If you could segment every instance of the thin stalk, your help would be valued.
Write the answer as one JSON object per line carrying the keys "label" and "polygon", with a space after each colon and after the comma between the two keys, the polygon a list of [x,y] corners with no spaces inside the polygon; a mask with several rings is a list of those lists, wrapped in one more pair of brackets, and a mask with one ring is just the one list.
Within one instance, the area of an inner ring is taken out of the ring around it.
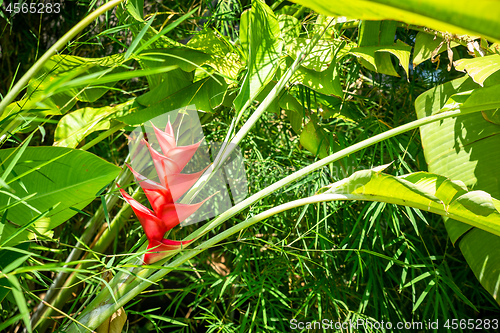
{"label": "thin stalk", "polygon": [[126,124],[122,123],[118,123],[118,124],[110,128],[104,132],[100,134],[99,135],[99,136],[90,141],[80,148],[82,150],[87,150],[93,146],[100,142],[109,136],[113,134],[126,126]]}
{"label": "thin stalk", "polygon": [[72,39],[101,15],[125,0],[113,0],[103,5],[87,16],[83,19],[71,29],[52,46],[45,53],[21,78],[7,94],[4,99],[0,103],[0,117],[6,108],[17,96],[24,88],[32,77],[42,68],[45,62],[49,60],[51,56],[55,55],[58,51],[65,47],[67,43],[71,41]]}
{"label": "thin stalk", "polygon": [[[61,298],[60,294],[63,289],[61,289],[63,285],[68,285],[67,280],[70,273],[68,272],[62,271],[57,274],[44,298],[44,302],[41,302],[36,309],[31,318],[32,327],[36,327],[41,319],[43,317],[47,317],[46,312],[51,310],[47,306],[48,303],[52,303],[57,298]],[[95,234],[99,225],[102,225],[105,218],[104,209],[102,205],[101,205],[94,215],[88,222],[84,232],[80,238],[80,242],[77,243],[67,258],[66,263],[78,260],[85,248],[82,244],[89,244],[92,238]],[[126,184],[130,183],[132,181],[133,177],[129,170],[125,168],[117,178],[119,183]],[[105,199],[106,206],[109,210],[116,205],[119,197],[111,193],[108,193]],[[116,185],[111,187],[115,189]]]}
{"label": "thin stalk", "polygon": [[[89,327],[94,328],[133,298],[152,284],[162,278],[174,269],[180,266],[207,248],[223,240],[230,235],[228,231],[241,230],[256,222],[257,217],[264,219],[269,216],[269,212],[277,213],[281,209],[288,207],[293,203],[287,203],[260,214],[231,228],[190,250],[186,250],[175,260],[164,265],[165,269],[159,270],[149,277],[148,281],[140,280],[136,278],[123,283],[124,276],[110,283],[114,287],[118,287],[115,292],[116,304],[106,290],[99,294],[79,317],[79,322]],[[452,110],[413,121],[380,134],[353,145],[318,161],[288,176],[253,195],[228,210],[208,224],[192,233],[187,239],[199,238],[249,206],[284,186],[293,182],[318,169],[377,143],[427,124],[437,121],[473,112],[474,110],[463,111],[459,110]],[[142,277],[147,277],[154,269],[144,269],[136,274]],[[78,332],[78,327],[72,325],[67,332]],[[334,197],[339,200],[345,195]],[[296,205],[303,201],[295,201]]]}
{"label": "thin stalk", "polygon": [[222,164],[239,144],[272,103],[279,95],[299,67],[314,47],[328,27],[326,27],[322,33],[315,36],[308,45],[308,46],[299,52],[294,62],[291,66],[280,79],[250,117],[231,140],[228,144],[227,139],[233,130],[242,114],[250,105],[252,101],[247,101],[238,116],[238,119],[232,123],[225,141],[222,145],[213,163],[194,185],[186,194],[181,203],[188,202],[198,194],[202,186],[207,183],[211,176],[220,168]]}
{"label": "thin stalk", "polygon": [[[129,204],[124,204],[110,223],[101,236],[93,246],[91,246],[92,251],[98,253],[102,253],[108,248],[123,226],[125,220],[129,218],[132,212],[132,209]],[[71,296],[77,286],[78,281],[80,277],[74,272],[69,275],[61,286],[58,293],[51,302],[51,308],[62,308]],[[40,322],[39,331],[44,332],[50,322],[46,320]],[[138,187],[132,196],[138,200],[142,195]],[[85,263],[77,267],[81,269],[85,269],[92,263]],[[53,311],[49,309],[43,317],[48,318]],[[44,302],[45,303],[48,307],[48,303]]]}

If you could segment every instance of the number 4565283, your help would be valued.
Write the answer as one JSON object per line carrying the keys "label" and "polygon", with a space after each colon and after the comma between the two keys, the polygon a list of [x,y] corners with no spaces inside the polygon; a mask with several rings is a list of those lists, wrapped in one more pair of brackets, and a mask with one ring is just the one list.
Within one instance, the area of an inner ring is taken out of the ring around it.
{"label": "number 4565283", "polygon": [[29,13],[36,14],[49,13],[47,14],[56,13],[60,13],[61,9],[61,3],[33,3],[29,4],[25,3],[9,3],[7,6],[6,11],[10,13],[15,13],[13,14],[22,13],[26,14]]}

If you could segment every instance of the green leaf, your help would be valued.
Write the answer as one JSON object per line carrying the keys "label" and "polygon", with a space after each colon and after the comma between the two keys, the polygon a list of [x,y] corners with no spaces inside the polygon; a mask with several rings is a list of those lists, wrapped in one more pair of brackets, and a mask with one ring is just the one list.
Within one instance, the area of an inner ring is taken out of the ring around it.
{"label": "green leaf", "polygon": [[467,262],[479,281],[488,292],[499,302],[500,298],[498,286],[500,282],[500,237],[480,229],[474,228],[465,235],[459,244],[461,250]]}
{"label": "green leaf", "polygon": [[160,99],[155,95],[157,92],[152,91],[145,94],[149,96],[143,98],[141,102],[147,102],[145,109],[138,110],[117,119],[129,125],[137,125],[171,110],[194,104],[198,110],[209,112],[215,107],[221,104],[227,87],[226,83],[222,80],[216,81],[209,77],[194,83]]}
{"label": "green leaf", "polygon": [[[476,196],[466,196],[461,199],[462,205],[476,210],[479,215],[487,215],[491,211],[500,209],[496,200],[488,201],[489,195],[500,198],[500,176],[498,172],[500,144],[500,125],[487,119],[488,115],[494,119],[495,113],[486,110],[500,107],[500,101],[498,95],[500,91],[500,79],[497,72],[485,78],[481,87],[467,76],[446,83],[430,90],[419,96],[415,103],[418,118],[438,113],[443,109],[452,108],[484,110],[480,113],[473,113],[423,126],[420,128],[426,161],[430,172],[438,173],[461,182],[476,191]],[[498,271],[500,256],[498,249],[500,245],[500,237],[490,229],[486,231],[471,227],[471,225],[456,220],[445,218],[445,226],[453,243],[458,242],[464,256],[479,281],[495,298],[500,303],[497,286],[500,282],[500,275]],[[477,204],[484,200],[483,206]]]}
{"label": "green leaf", "polygon": [[295,72],[290,80],[290,84],[301,84],[325,95],[332,96],[343,97],[343,92],[339,76],[336,69],[335,62],[333,62],[325,71],[320,72],[300,66]]}
{"label": "green leaf", "polygon": [[462,222],[500,236],[500,211],[496,208],[500,206],[500,201],[492,197],[484,191],[468,191],[455,182],[447,178],[433,173],[419,172],[396,177],[381,172],[387,165],[375,168],[356,172],[349,177],[324,188],[321,193],[328,194],[338,194],[345,195],[347,200],[363,200],[384,202],[407,206],[428,211],[456,219]]}
{"label": "green leaf", "polygon": [[[5,187],[9,187],[6,183],[7,176],[9,175],[16,164],[28,146],[34,133],[33,133],[25,139],[24,143],[14,150],[12,153],[16,155],[11,159],[9,164],[5,169],[2,174],[0,178],[3,184],[5,184]],[[0,163],[0,167],[2,167],[2,169],[4,164],[1,160]],[[10,188],[7,189],[11,190]]]}
{"label": "green leaf", "polygon": [[32,332],[30,320],[30,315],[24,295],[24,292],[17,278],[13,275],[5,275],[12,288],[11,289],[22,317],[24,323],[28,332]]}
{"label": "green leaf", "polygon": [[207,30],[194,36],[187,45],[188,47],[193,48],[204,53],[204,54],[209,55],[209,59],[204,62],[206,64],[210,66],[223,76],[231,80],[237,80],[239,72],[243,69],[243,63],[238,52],[234,46],[224,38],[213,31]]}
{"label": "green leaf", "polygon": [[[336,52],[337,52],[345,46],[345,42],[328,39],[320,39],[315,45],[309,54],[305,58],[301,64],[304,68],[320,72],[327,70],[335,57]],[[302,38],[297,38],[285,46],[286,53],[295,60],[298,53],[301,50],[311,43],[312,39]]]}
{"label": "green leaf", "polygon": [[135,99],[134,99],[127,102],[113,106],[109,106],[98,108],[86,107],[67,114],[59,120],[54,136],[54,146],[76,148],[83,139],[90,134],[96,131],[109,129],[111,121],[116,118],[122,116],[129,110],[134,107],[137,107]]}
{"label": "green leaf", "polygon": [[454,1],[450,0],[439,1],[427,0],[409,0],[405,1],[379,0],[356,1],[348,0],[339,0],[334,2],[327,0],[292,0],[294,2],[310,8],[319,13],[331,16],[345,16],[365,20],[394,20],[421,26],[425,26],[438,31],[446,31],[457,34],[479,35],[495,41],[500,41],[500,21],[497,16],[500,11],[500,2],[479,0],[472,4],[467,0]]}
{"label": "green leaf", "polygon": [[495,54],[487,56],[468,59],[461,59],[454,62],[455,68],[456,70],[465,72],[477,83],[482,86],[483,86],[485,80],[491,75],[499,70],[500,70],[500,55]]}
{"label": "green leaf", "polygon": [[133,53],[139,44],[142,40],[147,31],[150,27],[156,16],[156,13],[147,23],[141,30],[137,36],[135,37],[130,46],[127,50],[124,56],[124,59],[127,60]]}
{"label": "green leaf", "polygon": [[280,33],[280,29],[278,21],[272,10],[261,0],[254,0],[248,15],[248,25],[243,25],[244,21],[240,22],[240,31],[245,31],[242,35],[249,39],[247,43],[249,48],[248,53],[247,72],[244,79],[239,93],[234,102],[236,113],[240,112],[246,103],[253,101],[263,88],[270,82],[279,66],[278,65],[283,44],[279,39]]}
{"label": "green leaf", "polygon": [[279,103],[280,107],[285,110],[287,115],[289,119],[293,130],[299,135],[302,131],[302,121],[305,115],[303,106],[291,95],[286,92],[281,99],[280,97]]}
{"label": "green leaf", "polygon": [[160,38],[183,22],[192,15],[192,14],[198,10],[198,7],[196,7],[189,12],[185,14],[172,23],[170,24],[159,32],[159,33],[155,35],[150,39],[146,41],[138,48],[136,52],[139,53],[143,50],[147,48],[155,42]]}
{"label": "green leaf", "polygon": [[359,46],[362,47],[368,46],[389,45],[393,44],[396,34],[397,22],[395,21],[383,20],[385,21],[362,21],[360,25],[360,29]]}
{"label": "green leaf", "polygon": [[[67,220],[77,212],[69,208],[71,207],[82,209],[93,200],[98,190],[110,182],[118,175],[121,169],[88,152],[59,147],[28,147],[6,180],[17,195],[21,197],[27,194],[37,193],[38,195],[25,199],[26,203],[40,211],[46,211],[57,204],[58,206],[45,217],[34,224],[34,227],[41,235],[54,228]],[[24,204],[9,208],[7,218],[11,223],[6,223],[0,238],[0,243],[14,234],[19,226],[23,226],[39,214]],[[13,149],[0,150],[0,160],[9,163]],[[29,239],[28,231],[22,233],[12,241],[9,245]],[[0,193],[0,208],[8,205],[10,196]],[[12,181],[12,180],[24,174],[22,178]]]}
{"label": "green leaf", "polygon": [[101,58],[86,58],[68,55],[56,55],[51,57],[44,65],[42,70],[29,82],[25,96],[22,100],[11,103],[0,118],[0,120],[12,115],[29,111],[36,112],[38,116],[55,115],[62,115],[71,109],[77,101],[88,102],[94,102],[105,94],[109,89],[113,87],[117,80],[110,80],[98,83],[93,80],[82,81],[79,87],[68,87],[67,82],[74,79],[105,72],[117,74],[125,69],[119,66],[124,62],[123,55],[119,54]]}
{"label": "green leaf", "polygon": [[[432,57],[433,51],[435,55],[436,55],[447,50],[447,43],[443,41],[445,39],[423,32],[418,32],[415,42],[414,50],[413,63],[414,68],[421,63]],[[452,48],[457,46],[461,44],[459,44],[453,41],[450,41],[450,47]]]}
{"label": "green leaf", "polygon": [[[0,252],[0,271],[7,273],[14,269],[18,267],[26,260],[29,255],[24,253],[15,251],[8,249],[2,249]],[[0,275],[0,304],[10,291],[9,283]],[[27,251],[30,245],[27,241],[26,243],[22,243],[15,247],[22,251]],[[10,265],[11,269],[8,271],[4,270]]]}
{"label": "green leaf", "polygon": [[399,40],[394,45],[378,46],[367,46],[354,48],[349,52],[359,58],[361,63],[367,68],[380,73],[395,76],[399,76],[393,66],[390,57],[387,53],[395,55],[398,59],[400,64],[403,68],[408,77],[410,53],[412,48]]}
{"label": "green leaf", "polygon": [[333,151],[337,150],[338,146],[334,140],[333,134],[326,132],[323,128],[318,125],[318,121],[317,117],[312,115],[310,120],[305,126],[303,130],[300,135],[300,142],[307,150],[321,158],[323,158],[331,154],[330,147],[333,146]]}
{"label": "green leaf", "polygon": [[[134,36],[138,35],[142,29],[148,23],[143,19],[144,15],[143,11],[144,7],[144,0],[131,0],[127,2],[125,9],[121,6],[118,6],[116,10],[116,14],[120,22],[125,25],[128,25]],[[152,27],[149,27],[144,35],[144,41],[145,48],[163,48],[174,46],[183,46],[182,44],[171,39],[165,36],[166,30],[164,29],[160,32]],[[144,49],[143,47],[139,47],[140,50]],[[183,18],[179,18],[180,21]]]}
{"label": "green leaf", "polygon": [[282,14],[278,16],[278,21],[280,29],[280,37],[285,44],[285,48],[299,37],[300,33],[300,29],[301,25],[298,19],[290,15]]}

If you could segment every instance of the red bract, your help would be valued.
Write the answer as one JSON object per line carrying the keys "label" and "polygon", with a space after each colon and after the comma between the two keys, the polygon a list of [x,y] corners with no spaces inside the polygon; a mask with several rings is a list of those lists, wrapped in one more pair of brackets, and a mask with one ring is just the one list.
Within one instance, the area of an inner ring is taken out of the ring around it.
{"label": "red bract", "polygon": [[200,177],[204,170],[193,174],[180,174],[182,170],[192,157],[201,143],[187,146],[177,146],[172,125],[168,122],[165,132],[153,127],[161,149],[164,155],[153,149],[149,143],[144,141],[148,148],[153,159],[154,165],[159,177],[161,185],[145,177],[128,166],[138,181],[152,207],[152,211],[138,202],[120,188],[123,198],[129,203],[144,229],[148,242],[148,250],[144,257],[144,262],[149,265],[169,255],[169,251],[175,250],[192,241],[172,241],[164,238],[165,233],[182,222],[199,209],[208,198],[197,204],[183,204],[175,203],[196,181]]}

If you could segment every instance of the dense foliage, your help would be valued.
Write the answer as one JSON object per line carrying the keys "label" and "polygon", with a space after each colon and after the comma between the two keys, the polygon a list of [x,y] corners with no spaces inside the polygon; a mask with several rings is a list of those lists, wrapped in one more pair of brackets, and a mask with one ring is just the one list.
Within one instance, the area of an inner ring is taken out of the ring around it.
{"label": "dense foliage", "polygon": [[[477,6],[410,0],[396,9],[388,1],[351,5],[346,0],[330,6],[330,1],[145,1],[67,1],[60,16],[16,13],[2,3],[0,138],[0,330],[47,332],[107,331],[150,332],[287,332],[298,322],[382,322],[441,322],[438,331],[468,331],[470,327],[452,326],[452,319],[473,319],[488,331],[499,318],[500,210],[499,137],[500,41],[499,5]],[[207,142],[230,141],[241,148],[248,185],[249,197],[213,219],[170,231],[170,238],[195,240],[164,259],[146,266],[139,261],[145,253],[148,241],[131,207],[121,198],[117,183],[138,201],[146,202],[144,194],[125,164],[131,160],[128,147],[130,131],[170,111],[195,106]],[[367,326],[349,331],[378,331]]]}

